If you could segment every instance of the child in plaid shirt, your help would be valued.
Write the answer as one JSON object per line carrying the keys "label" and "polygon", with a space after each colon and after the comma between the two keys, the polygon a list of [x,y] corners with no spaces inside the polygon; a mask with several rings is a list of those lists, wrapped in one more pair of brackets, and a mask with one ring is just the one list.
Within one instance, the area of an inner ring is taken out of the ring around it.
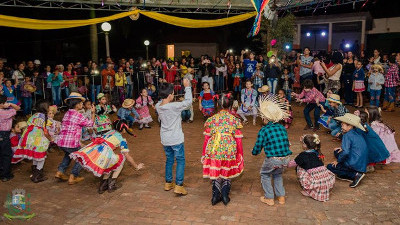
{"label": "child in plaid shirt", "polygon": [[397,85],[398,87],[399,79],[399,68],[396,64],[395,57],[391,56],[389,60],[389,64],[390,68],[387,71],[385,77],[385,93],[383,107],[382,109],[385,111],[392,112],[394,111],[394,102],[396,97],[395,92]]}
{"label": "child in plaid shirt", "polygon": [[[263,119],[263,121],[266,125],[262,127],[258,134],[257,140],[251,154],[256,155],[260,154],[263,147],[266,157],[260,171],[262,186],[265,192],[264,196],[260,197],[261,202],[271,206],[274,205],[274,195],[276,195],[279,203],[284,205],[285,201],[285,190],[283,186],[283,181],[282,177],[283,171],[283,167],[289,163],[290,159],[289,157],[292,153],[289,149],[290,144],[289,143],[287,132],[284,126],[278,123],[280,121],[289,117],[284,104],[281,104],[276,96],[269,96],[265,97],[261,97],[259,102],[260,104],[260,114]],[[274,181],[274,189],[272,186],[271,181],[272,177]]]}
{"label": "child in plaid shirt", "polygon": [[61,130],[55,142],[64,152],[65,154],[56,174],[55,177],[63,181],[68,180],[68,184],[74,184],[79,182],[83,180],[83,177],[79,177],[79,173],[82,168],[79,163],[75,163],[74,167],[72,169],[69,179],[64,173],[68,167],[71,161],[70,154],[77,151],[81,148],[81,142],[80,142],[82,131],[82,127],[92,127],[95,120],[95,109],[93,106],[91,109],[91,120],[86,118],[84,115],[79,112],[83,107],[83,102],[85,100],[80,93],[72,92],[67,99],[64,100],[69,107],[69,111],[66,112],[62,121]]}

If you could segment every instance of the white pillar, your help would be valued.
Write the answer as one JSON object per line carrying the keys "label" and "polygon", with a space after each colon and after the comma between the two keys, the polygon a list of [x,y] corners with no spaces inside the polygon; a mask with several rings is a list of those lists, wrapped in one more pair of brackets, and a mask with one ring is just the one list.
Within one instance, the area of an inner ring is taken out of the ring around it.
{"label": "white pillar", "polygon": [[360,51],[363,51],[365,48],[365,43],[366,27],[366,21],[364,20],[362,20],[361,35],[361,47]]}
{"label": "white pillar", "polygon": [[333,24],[331,23],[329,23],[328,39],[328,52],[331,51],[332,51],[332,36],[333,36],[332,32],[333,28],[332,30]]}

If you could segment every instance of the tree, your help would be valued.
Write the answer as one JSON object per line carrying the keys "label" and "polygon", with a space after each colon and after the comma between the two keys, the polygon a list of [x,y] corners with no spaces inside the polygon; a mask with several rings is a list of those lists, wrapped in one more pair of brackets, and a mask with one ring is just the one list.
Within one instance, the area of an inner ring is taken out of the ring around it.
{"label": "tree", "polygon": [[[284,46],[288,43],[292,43],[295,33],[295,16],[292,14],[288,14],[287,16],[280,18],[276,21],[270,21],[264,18],[262,20],[259,34],[260,38],[256,38],[253,40],[262,43],[262,53],[266,55],[267,51],[276,51],[279,56],[284,52]],[[272,47],[270,43],[272,39],[276,39],[277,43]]]}

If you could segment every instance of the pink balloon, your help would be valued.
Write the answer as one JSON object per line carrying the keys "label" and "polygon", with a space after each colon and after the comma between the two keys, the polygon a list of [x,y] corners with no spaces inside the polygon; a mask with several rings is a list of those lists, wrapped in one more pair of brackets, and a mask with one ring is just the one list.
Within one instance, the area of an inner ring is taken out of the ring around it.
{"label": "pink balloon", "polygon": [[276,39],[272,39],[271,41],[271,45],[274,46],[277,42],[277,40]]}

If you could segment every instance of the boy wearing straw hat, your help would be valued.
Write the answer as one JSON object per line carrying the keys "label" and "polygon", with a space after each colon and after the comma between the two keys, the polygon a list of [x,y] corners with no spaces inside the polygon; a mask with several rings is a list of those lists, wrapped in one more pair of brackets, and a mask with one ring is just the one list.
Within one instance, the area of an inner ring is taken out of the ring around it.
{"label": "boy wearing straw hat", "polygon": [[[274,205],[274,197],[276,194],[279,204],[285,204],[285,190],[283,186],[283,178],[282,180],[283,167],[289,163],[290,159],[289,157],[292,153],[289,149],[289,142],[287,132],[284,126],[277,122],[289,117],[285,105],[279,102],[278,97],[274,95],[264,97],[260,97],[259,104],[260,102],[259,111],[260,115],[266,125],[262,127],[258,134],[257,140],[251,154],[256,155],[260,154],[263,147],[266,157],[260,171],[262,186],[265,192],[264,196],[260,197],[261,202],[271,206]],[[274,189],[272,186],[271,181],[272,177],[274,181]]]}
{"label": "boy wearing straw hat", "polygon": [[327,99],[327,100],[329,104],[332,109],[333,115],[329,117],[327,121],[328,127],[331,131],[331,135],[337,138],[334,140],[341,140],[337,137],[339,137],[341,133],[341,129],[340,122],[336,121],[335,118],[338,117],[343,116],[347,113],[349,112],[347,108],[345,108],[340,100],[340,96],[336,94],[331,94]]}
{"label": "boy wearing straw hat", "polygon": [[[121,108],[118,110],[117,114],[118,118],[124,120],[128,121],[129,128],[130,127],[132,127],[134,122],[135,122],[135,119],[140,120],[141,118],[141,117],[134,108],[135,100],[131,99],[125,99],[123,103]],[[131,114],[132,112],[135,116],[135,118],[134,117],[133,118]]]}
{"label": "boy wearing straw hat", "polygon": [[337,120],[342,122],[341,124],[342,130],[344,133],[341,148],[339,148],[334,151],[334,155],[337,160],[328,165],[327,164],[327,169],[336,174],[339,179],[352,181],[353,182],[349,185],[352,189],[356,187],[364,177],[366,172],[366,168],[368,163],[368,149],[365,140],[362,135],[357,132],[354,128],[358,128],[364,131],[366,130],[362,125],[359,117],[353,114],[347,113],[343,116],[335,118]]}

